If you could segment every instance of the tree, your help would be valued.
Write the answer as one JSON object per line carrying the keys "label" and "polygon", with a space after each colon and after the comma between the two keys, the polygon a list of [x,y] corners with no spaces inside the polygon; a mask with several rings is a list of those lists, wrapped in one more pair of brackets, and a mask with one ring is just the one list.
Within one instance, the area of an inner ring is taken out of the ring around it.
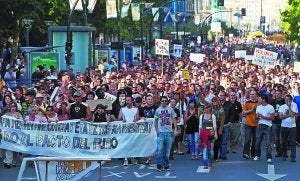
{"label": "tree", "polygon": [[300,0],[289,0],[289,5],[290,5],[286,10],[281,13],[283,24],[282,22],[282,27],[285,32],[288,36],[288,39],[291,40],[295,40],[298,42],[300,42],[300,36],[299,30],[300,26],[299,21],[300,23]]}

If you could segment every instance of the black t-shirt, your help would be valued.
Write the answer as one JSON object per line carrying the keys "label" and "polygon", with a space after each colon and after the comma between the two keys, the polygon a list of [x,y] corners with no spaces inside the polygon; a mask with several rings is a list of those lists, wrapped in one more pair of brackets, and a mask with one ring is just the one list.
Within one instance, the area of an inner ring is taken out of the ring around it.
{"label": "black t-shirt", "polygon": [[[274,107],[275,113],[279,113],[278,112],[280,106],[285,104],[285,103],[284,99],[275,99],[271,101],[271,105]],[[274,121],[273,119],[272,123],[277,124],[281,124],[281,118],[280,120],[279,116],[275,116]]]}
{"label": "black t-shirt", "polygon": [[233,117],[233,113],[232,104],[228,101],[226,101],[222,106],[224,110],[225,114],[225,116],[224,125],[229,124],[227,123],[232,122]]}
{"label": "black t-shirt", "polygon": [[95,112],[94,115],[94,122],[107,122],[106,118],[106,114],[104,113],[100,114],[97,112]]}
{"label": "black t-shirt", "polygon": [[231,103],[232,115],[232,123],[238,123],[239,121],[239,115],[242,111],[242,107],[240,102],[236,101],[233,103]]}
{"label": "black t-shirt", "polygon": [[87,106],[83,104],[81,104],[73,103],[72,105],[71,103],[70,111],[70,115],[71,119],[75,119],[86,118],[87,112]]}
{"label": "black t-shirt", "polygon": [[148,107],[150,106],[144,106],[141,110],[140,115],[141,117],[150,118],[154,118],[155,112],[157,108],[156,106],[152,105],[153,106]]}

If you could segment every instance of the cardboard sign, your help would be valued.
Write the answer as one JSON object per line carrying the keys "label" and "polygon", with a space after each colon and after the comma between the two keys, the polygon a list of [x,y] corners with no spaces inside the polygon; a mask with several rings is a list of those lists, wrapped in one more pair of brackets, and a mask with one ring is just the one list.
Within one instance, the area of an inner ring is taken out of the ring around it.
{"label": "cardboard sign", "polygon": [[293,71],[296,72],[300,72],[300,62],[294,62],[294,67]]}
{"label": "cardboard sign", "polygon": [[254,56],[252,63],[263,67],[270,68],[274,68],[275,66],[278,55],[278,53],[261,49],[255,47]]}
{"label": "cardboard sign", "polygon": [[157,55],[169,55],[169,40],[159,39],[155,39],[155,51]]}
{"label": "cardboard sign", "polygon": [[91,111],[95,111],[94,110],[99,103],[100,105],[100,103],[109,107],[105,110],[112,110],[112,101],[108,99],[98,99],[96,100],[87,100],[86,102],[89,106],[91,110]]}

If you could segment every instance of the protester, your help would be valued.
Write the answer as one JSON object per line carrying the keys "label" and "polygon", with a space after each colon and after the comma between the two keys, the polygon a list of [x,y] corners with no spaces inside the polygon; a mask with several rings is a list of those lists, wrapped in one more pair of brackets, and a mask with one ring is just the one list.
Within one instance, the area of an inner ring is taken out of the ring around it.
{"label": "protester", "polygon": [[109,123],[109,119],[107,117],[107,113],[106,115],[105,111],[107,108],[107,106],[102,104],[98,104],[95,109],[94,112],[93,116],[92,123],[96,123],[103,122]]}
{"label": "protester", "polygon": [[70,118],[73,119],[79,119],[85,121],[90,121],[92,120],[92,116],[90,108],[87,104],[83,103],[82,102],[82,96],[80,92],[78,91],[76,91],[73,95],[75,102],[70,105]]}
{"label": "protester", "polygon": [[185,127],[185,131],[188,137],[189,147],[191,154],[191,159],[194,160],[194,159],[198,160],[199,147],[199,118],[200,114],[199,110],[198,110],[195,102],[194,101],[190,101],[188,107],[187,113],[187,117],[185,119],[185,123],[186,123]]}
{"label": "protester", "polygon": [[[18,153],[9,150],[5,150],[5,157],[3,161],[4,163],[4,167],[7,168],[16,167],[17,160],[18,156]],[[10,106],[10,111],[4,114],[7,116],[10,116],[15,118],[18,119],[23,119],[22,113],[18,112],[18,107],[16,102],[12,102]]]}
{"label": "protester", "polygon": [[[250,100],[246,102],[243,108],[243,114],[244,114],[246,119],[245,126],[245,139],[243,151],[243,156],[245,159],[249,159],[251,155],[254,159],[255,155],[255,148],[256,138],[256,134],[258,123],[258,121],[256,115],[256,109],[258,105],[257,96],[257,95],[256,91],[252,90],[250,93]],[[251,147],[251,151],[250,149]]]}
{"label": "protester", "polygon": [[296,116],[298,112],[298,108],[296,104],[297,103],[292,102],[292,96],[290,95],[286,95],[285,98],[285,104],[279,107],[279,115],[282,120],[281,125],[281,130],[282,150],[282,157],[283,161],[285,161],[288,155],[287,154],[287,150],[288,140],[289,140],[291,151],[291,162],[296,162],[296,121],[295,116]]}
{"label": "protester", "polygon": [[266,154],[267,162],[270,163],[272,162],[272,157],[271,136],[271,132],[272,120],[274,119],[275,115],[275,111],[273,107],[269,104],[268,100],[268,96],[264,95],[260,95],[259,98],[259,106],[257,106],[256,112],[256,116],[258,119],[258,126],[256,142],[255,151],[255,156],[253,160],[256,161],[260,158],[261,154],[261,143],[264,136],[265,136],[266,149]]}
{"label": "protester", "polygon": [[[175,114],[174,110],[170,107],[168,105],[168,100],[166,96],[162,96],[160,100],[161,100],[161,104],[160,107],[156,110],[155,115],[155,127],[157,134],[157,154],[156,158],[157,162],[157,170],[159,171],[166,170],[170,170],[170,166],[169,161],[170,153],[173,141],[174,135],[177,131],[177,122],[175,118]],[[173,131],[172,127],[172,123],[173,123],[175,128],[174,132]]]}
{"label": "protester", "polygon": [[200,115],[199,122],[199,132],[201,141],[200,146],[202,151],[203,159],[204,169],[207,169],[212,167],[214,140],[218,139],[217,127],[216,123],[216,119],[215,115],[212,114],[212,108],[210,104],[206,104],[204,107],[204,114]]}

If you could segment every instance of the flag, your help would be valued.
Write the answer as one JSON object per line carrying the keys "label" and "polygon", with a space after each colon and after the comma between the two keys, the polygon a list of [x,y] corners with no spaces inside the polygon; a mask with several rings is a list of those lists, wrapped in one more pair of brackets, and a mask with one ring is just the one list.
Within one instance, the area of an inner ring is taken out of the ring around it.
{"label": "flag", "polygon": [[195,14],[194,19],[194,21],[195,25],[199,25],[200,24],[200,20],[201,20],[200,14]]}
{"label": "flag", "polygon": [[[155,7],[152,8],[152,14],[154,16],[155,15],[155,17],[153,18],[153,21],[155,22],[155,21],[158,21],[159,18],[159,12],[157,12],[159,10],[159,8]],[[156,12],[157,12],[157,13]],[[156,14],[155,14],[156,13]]]}
{"label": "flag", "polygon": [[145,4],[145,8],[148,9],[150,9],[153,5],[155,3],[143,3]]}
{"label": "flag", "polygon": [[106,0],[106,5],[107,19],[112,18],[117,18],[117,14],[116,1],[114,0]]}
{"label": "flag", "polygon": [[[164,22],[169,23],[173,23],[174,22],[172,16],[171,10],[172,9],[168,8],[168,11],[165,17],[164,18]],[[176,21],[175,15],[174,18]]]}
{"label": "flag", "polygon": [[121,18],[123,18],[127,16],[128,16],[128,12],[131,2],[131,0],[123,0],[121,12]]}
{"label": "flag", "polygon": [[131,6],[132,16],[132,20],[135,21],[139,21],[140,19],[140,7],[139,3],[132,3]]}
{"label": "flag", "polygon": [[143,9],[142,16],[142,18],[146,17],[148,14],[148,9]]}

